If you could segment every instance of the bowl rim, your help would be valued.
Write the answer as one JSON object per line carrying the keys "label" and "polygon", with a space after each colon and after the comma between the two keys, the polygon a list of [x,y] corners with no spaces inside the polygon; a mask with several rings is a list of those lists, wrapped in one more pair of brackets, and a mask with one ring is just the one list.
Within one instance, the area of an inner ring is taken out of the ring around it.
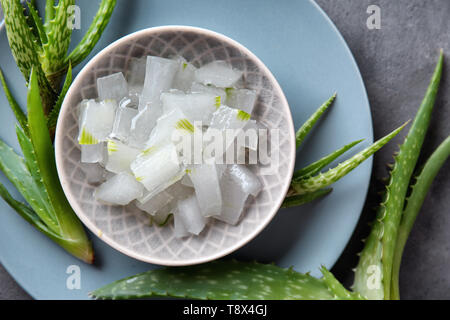
{"label": "bowl rim", "polygon": [[[236,41],[220,33],[207,29],[198,27],[179,25],[165,25],[138,30],[116,40],[101,50],[92,58],[88,62],[79,72],[73,81],[63,101],[57,123],[55,133],[55,154],[57,171],[65,195],[76,215],[87,228],[99,238],[111,247],[128,256],[141,261],[148,263],[165,266],[186,266],[204,263],[218,259],[230,254],[247,244],[266,228],[279,210],[290,185],[290,178],[293,173],[296,159],[295,130],[292,115],[289,104],[280,85],[272,73],[268,68],[259,58],[243,45]],[[220,41],[228,44],[237,48],[255,62],[258,66],[268,77],[279,97],[281,103],[287,107],[286,113],[288,125],[287,130],[291,136],[290,143],[290,150],[288,166],[288,178],[282,183],[280,197],[278,201],[272,205],[270,214],[250,233],[244,237],[239,238],[232,246],[208,256],[183,260],[172,260],[168,258],[164,258],[154,257],[139,253],[132,249],[118,243],[106,234],[104,234],[84,212],[78,202],[69,189],[69,177],[65,175],[63,169],[65,156],[62,151],[65,129],[61,119],[64,119],[70,106],[68,102],[73,94],[78,91],[81,79],[88,75],[91,68],[114,48],[132,39],[161,32],[192,32],[216,38]]]}

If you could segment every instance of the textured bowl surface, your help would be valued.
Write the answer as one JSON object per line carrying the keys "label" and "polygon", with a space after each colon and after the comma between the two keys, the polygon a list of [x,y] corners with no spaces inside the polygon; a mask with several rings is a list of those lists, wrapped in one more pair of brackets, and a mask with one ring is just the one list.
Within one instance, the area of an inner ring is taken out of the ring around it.
{"label": "textured bowl surface", "polygon": [[[75,212],[87,227],[112,247],[132,257],[146,262],[163,265],[185,265],[206,262],[228,254],[242,246],[256,236],[270,221],[279,209],[290,182],[295,160],[295,137],[292,119],[288,104],[280,87],[271,73],[256,56],[240,44],[222,35],[204,29],[178,26],[168,26],[146,29],[129,35],[115,42],[96,55],[79,73],[65,98],[57,125],[55,144],[58,173],[66,195]],[[215,220],[198,236],[192,236],[181,240],[174,237],[173,224],[164,227],[148,226],[148,220],[142,212],[133,205],[123,206],[107,206],[96,201],[93,196],[95,187],[89,184],[84,165],[80,161],[80,147],[77,142],[78,126],[77,105],[82,99],[97,98],[96,79],[116,72],[124,72],[125,76],[131,58],[147,55],[169,57],[175,55],[181,55],[198,67],[215,60],[225,60],[235,68],[244,71],[244,86],[257,91],[258,98],[252,118],[260,122],[269,129],[280,129],[278,149],[279,155],[279,166],[273,175],[261,175],[259,167],[253,168],[263,185],[263,191],[247,205],[240,223],[234,226]]]}

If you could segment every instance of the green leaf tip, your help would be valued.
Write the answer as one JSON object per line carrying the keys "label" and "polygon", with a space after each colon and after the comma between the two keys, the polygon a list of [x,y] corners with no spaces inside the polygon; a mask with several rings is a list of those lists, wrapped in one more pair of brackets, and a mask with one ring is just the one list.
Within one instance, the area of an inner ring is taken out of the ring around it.
{"label": "green leaf tip", "polygon": [[336,98],[337,94],[335,92],[329,99],[316,110],[313,114],[301,127],[296,133],[296,147],[298,148],[303,142],[308,134],[327,109],[333,104]]}
{"label": "green leaf tip", "polygon": [[302,194],[314,192],[320,189],[327,187],[336,182],[349,173],[386,144],[393,138],[408,124],[406,123],[379,140],[367,148],[358,153],[349,159],[343,162],[334,168],[330,169],[326,173],[321,173],[316,176],[310,177],[304,179],[294,180],[292,183],[292,187],[296,192],[298,194]]}

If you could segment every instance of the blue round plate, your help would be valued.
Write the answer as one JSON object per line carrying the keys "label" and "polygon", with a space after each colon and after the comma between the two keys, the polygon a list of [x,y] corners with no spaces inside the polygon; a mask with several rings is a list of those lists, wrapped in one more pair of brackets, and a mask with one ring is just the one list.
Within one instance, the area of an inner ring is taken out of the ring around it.
{"label": "blue round plate", "polygon": [[[193,1],[161,0],[137,0],[131,1],[119,0],[111,21],[91,57],[114,40],[140,29],[163,25],[187,25],[207,28],[237,40],[256,54],[271,70],[279,82],[290,104],[296,127],[300,126],[314,110],[334,92],[339,92],[337,101],[299,151],[297,159],[297,166],[305,165],[352,141],[362,138],[366,139],[359,150],[373,141],[371,116],[366,92],[360,73],[352,55],[341,35],[323,11],[313,1],[305,0],[274,1],[270,0],[222,1],[199,0]],[[366,197],[373,160],[369,160],[336,184],[333,193],[314,204],[280,211],[268,227],[253,241],[232,255],[240,259],[273,262],[284,267],[293,266],[297,270],[318,275],[318,266],[332,267],[346,245],[358,220]],[[0,261],[29,294],[38,299],[86,299],[88,292],[117,279],[156,267],[130,258],[114,250],[92,235],[96,256],[95,266],[87,265],[72,257],[29,225],[2,201],[0,201]],[[9,51],[4,27],[0,32],[0,51],[7,53],[0,56],[0,64],[15,95],[21,105],[25,106],[25,83]],[[19,151],[14,128],[15,120],[2,90],[0,96],[0,138]],[[87,29],[100,1],[85,0],[77,2],[81,9],[82,30],[74,30],[72,42],[77,43]],[[72,264],[79,266],[81,274],[81,289],[68,289],[67,283]],[[11,185],[2,174],[0,180],[12,191]],[[15,189],[13,195],[19,197]]]}

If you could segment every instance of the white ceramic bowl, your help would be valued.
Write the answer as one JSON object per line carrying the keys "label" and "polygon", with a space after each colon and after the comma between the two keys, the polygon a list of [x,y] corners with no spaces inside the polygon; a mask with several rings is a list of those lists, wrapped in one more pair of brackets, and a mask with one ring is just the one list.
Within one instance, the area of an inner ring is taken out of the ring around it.
{"label": "white ceramic bowl", "polygon": [[[58,172],[64,191],[73,209],[84,224],[95,234],[112,247],[129,256],[147,262],[162,265],[175,266],[197,264],[220,258],[236,250],[254,238],[271,220],[278,211],[290,184],[295,160],[295,136],[292,118],[287,101],[277,81],[268,69],[258,58],[242,45],[225,36],[205,29],[183,26],[165,26],[146,29],[121,38],[98,53],[78,74],[64,100],[56,129],[55,147]],[[93,196],[95,186],[89,184],[85,165],[80,162],[80,147],[77,142],[78,130],[77,106],[82,99],[97,98],[96,79],[120,71],[126,73],[131,58],[147,55],[169,57],[175,55],[181,55],[197,67],[215,60],[225,60],[235,68],[244,71],[244,86],[258,92],[258,99],[252,117],[269,129],[280,129],[279,140],[276,144],[279,155],[279,163],[273,175],[261,175],[260,167],[253,168],[263,185],[263,191],[247,205],[241,221],[234,226],[215,220],[198,236],[181,239],[174,238],[173,224],[163,227],[149,226],[144,218],[145,214],[133,205],[125,206],[107,206],[96,201]]]}

